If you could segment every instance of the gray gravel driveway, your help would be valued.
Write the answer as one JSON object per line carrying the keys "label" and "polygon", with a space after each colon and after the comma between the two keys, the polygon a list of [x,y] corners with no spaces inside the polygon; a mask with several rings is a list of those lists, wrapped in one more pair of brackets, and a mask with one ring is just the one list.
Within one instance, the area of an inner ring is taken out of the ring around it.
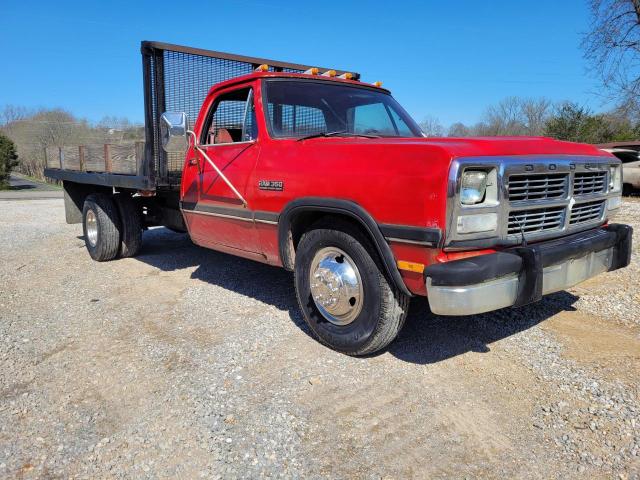
{"label": "gray gravel driveway", "polygon": [[[1,202],[0,207],[0,381],[0,477],[15,478],[493,478],[640,478],[640,383],[639,260],[636,246],[631,269],[605,274],[570,291],[552,295],[535,305],[466,318],[447,318],[431,315],[426,300],[414,299],[410,317],[398,340],[382,355],[356,359],[333,352],[313,341],[297,310],[291,274],[282,270],[196,247],[186,237],[161,228],[145,231],[143,252],[138,258],[99,263],[91,261],[84,247],[80,225],[65,225],[62,199]],[[626,200],[620,218],[640,228],[640,201]]]}

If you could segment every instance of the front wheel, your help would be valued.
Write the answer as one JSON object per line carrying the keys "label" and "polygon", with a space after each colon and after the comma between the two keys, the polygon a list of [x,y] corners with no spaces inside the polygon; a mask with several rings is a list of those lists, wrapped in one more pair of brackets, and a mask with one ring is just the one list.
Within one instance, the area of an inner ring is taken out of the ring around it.
{"label": "front wheel", "polygon": [[345,222],[333,221],[319,223],[303,235],[296,250],[295,269],[295,281],[297,298],[307,323],[321,342],[338,351],[351,355],[364,355],[373,353],[384,348],[394,340],[402,327],[408,311],[409,298],[390,284],[382,270],[378,256],[368,239],[355,227]]}

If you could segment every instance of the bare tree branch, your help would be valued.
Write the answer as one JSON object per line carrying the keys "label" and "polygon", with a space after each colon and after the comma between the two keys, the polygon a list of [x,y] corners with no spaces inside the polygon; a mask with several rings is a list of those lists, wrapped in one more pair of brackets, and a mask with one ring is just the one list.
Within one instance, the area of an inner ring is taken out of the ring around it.
{"label": "bare tree branch", "polygon": [[428,137],[440,137],[444,136],[445,132],[444,127],[440,124],[439,120],[433,117],[427,116],[420,122],[420,126],[424,134]]}
{"label": "bare tree branch", "polygon": [[[638,104],[634,97],[640,92],[640,0],[590,0],[590,7],[592,19],[590,32],[584,36],[582,44],[585,57],[591,65],[591,70],[601,81],[607,96],[618,103],[628,103],[627,109],[635,108]],[[635,115],[640,117],[640,110]]]}

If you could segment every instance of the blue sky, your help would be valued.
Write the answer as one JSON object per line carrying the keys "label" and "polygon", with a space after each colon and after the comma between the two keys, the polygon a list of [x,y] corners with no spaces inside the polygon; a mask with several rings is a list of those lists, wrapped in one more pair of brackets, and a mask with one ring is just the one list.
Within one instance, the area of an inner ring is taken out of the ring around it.
{"label": "blue sky", "polygon": [[143,119],[142,85],[139,41],[155,40],[267,58],[359,71],[364,81],[381,81],[419,122],[428,114],[447,126],[455,121],[478,122],[486,106],[510,95],[572,100],[598,111],[605,108],[597,94],[599,83],[589,76],[580,48],[581,33],[588,29],[589,20],[586,0],[489,1],[376,1],[358,2],[326,0],[322,2],[250,0],[224,0],[213,2],[141,2],[36,2],[5,0],[0,4],[0,42],[3,58],[0,79],[0,106],[6,103],[31,107],[62,107],[93,122],[106,115],[125,116],[137,122]]}

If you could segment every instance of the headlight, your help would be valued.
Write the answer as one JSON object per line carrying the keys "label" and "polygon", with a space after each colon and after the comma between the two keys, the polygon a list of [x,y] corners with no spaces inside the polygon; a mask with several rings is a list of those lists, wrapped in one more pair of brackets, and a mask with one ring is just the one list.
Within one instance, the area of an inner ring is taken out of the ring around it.
{"label": "headlight", "polygon": [[487,171],[468,170],[463,172],[461,185],[460,200],[463,205],[473,205],[482,202],[485,195],[487,184]]}
{"label": "headlight", "polygon": [[609,183],[609,192],[616,192],[621,191],[622,187],[622,169],[620,165],[616,165],[614,166],[610,166]]}
{"label": "headlight", "polygon": [[476,233],[494,231],[497,229],[498,217],[497,213],[485,213],[483,214],[466,215],[458,217],[457,222],[457,232],[460,234]]}

